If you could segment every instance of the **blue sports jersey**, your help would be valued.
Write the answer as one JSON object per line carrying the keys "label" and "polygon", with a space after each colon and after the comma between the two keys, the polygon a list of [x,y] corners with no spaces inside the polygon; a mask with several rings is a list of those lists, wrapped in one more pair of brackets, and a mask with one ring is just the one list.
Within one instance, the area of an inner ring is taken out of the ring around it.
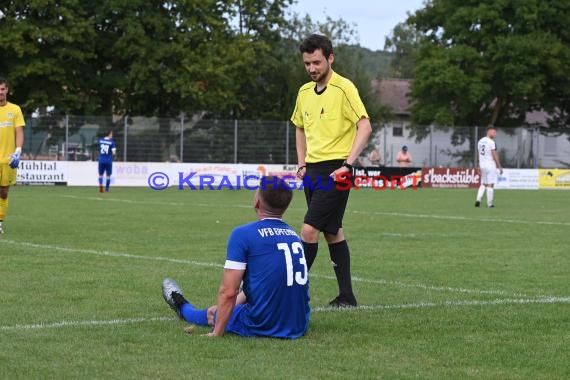
{"label": "blue sports jersey", "polygon": [[235,331],[227,330],[240,335],[255,336],[268,336],[282,338],[298,338],[307,332],[310,314],[308,271],[305,259],[302,242],[294,230],[280,219],[265,219],[235,228],[229,239],[225,269],[245,269],[243,281],[243,290],[247,298],[247,302],[234,317],[239,321],[233,325],[240,326]]}
{"label": "blue sports jersey", "polygon": [[116,149],[116,146],[114,140],[106,137],[99,139],[98,143],[99,147],[99,163],[113,163],[113,149]]}

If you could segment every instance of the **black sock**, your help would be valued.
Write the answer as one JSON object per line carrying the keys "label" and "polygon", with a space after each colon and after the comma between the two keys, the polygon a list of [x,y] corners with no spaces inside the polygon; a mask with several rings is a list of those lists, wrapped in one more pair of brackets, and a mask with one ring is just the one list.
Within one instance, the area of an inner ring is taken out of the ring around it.
{"label": "black sock", "polygon": [[340,297],[347,300],[355,300],[352,288],[352,284],[350,268],[350,254],[347,242],[344,240],[337,243],[329,244],[329,249],[331,261],[333,262],[334,269],[338,284]]}
{"label": "black sock", "polygon": [[318,243],[308,243],[303,241],[302,244],[303,242],[304,253],[308,269],[309,270],[310,270],[316,258],[318,250]]}
{"label": "black sock", "polygon": [[173,300],[178,310],[180,310],[181,306],[184,304],[189,303],[184,297],[184,296],[177,292],[173,291],[171,294]]}

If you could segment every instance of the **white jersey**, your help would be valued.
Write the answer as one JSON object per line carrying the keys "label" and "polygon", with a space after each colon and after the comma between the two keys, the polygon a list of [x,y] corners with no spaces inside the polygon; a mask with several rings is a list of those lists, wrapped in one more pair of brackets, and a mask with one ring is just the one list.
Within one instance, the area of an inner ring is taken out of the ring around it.
{"label": "white jersey", "polygon": [[494,140],[488,137],[482,137],[478,142],[478,151],[479,165],[482,167],[486,166],[487,167],[491,166],[496,167],[495,159],[494,161],[493,156],[492,150],[496,150],[496,146]]}

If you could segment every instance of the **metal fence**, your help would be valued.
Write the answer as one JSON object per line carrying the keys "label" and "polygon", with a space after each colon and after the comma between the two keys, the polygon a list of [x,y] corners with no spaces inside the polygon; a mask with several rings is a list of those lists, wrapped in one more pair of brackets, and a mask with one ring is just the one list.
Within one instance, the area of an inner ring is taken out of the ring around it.
{"label": "metal fence", "polygon": [[[412,166],[447,167],[458,167],[472,166],[475,161],[477,141],[486,135],[486,127],[439,127],[433,126],[417,127],[401,124],[390,124],[382,126],[375,135],[373,143],[377,145],[383,153],[384,165],[389,166],[397,166],[396,155],[405,144],[412,156]],[[530,127],[505,128],[497,127],[497,135],[495,139],[500,160],[504,167],[515,168],[561,168],[570,167],[570,134],[548,128]],[[419,129],[426,136],[419,141],[416,137]]]}
{"label": "metal fence", "polygon": [[[39,117],[35,115],[26,117],[24,158],[35,160],[98,160],[97,140],[109,130],[113,130],[118,149],[117,160],[136,162],[174,162],[296,164],[295,127],[287,121],[263,121],[201,119],[194,120],[182,116],[176,119],[166,118],[129,117],[116,119],[109,117],[70,116],[57,117],[52,115]],[[376,146],[382,155],[381,166],[397,166],[395,156],[405,144],[412,156],[412,166],[473,166],[477,140],[485,135],[485,127],[462,127],[444,128],[432,126],[417,127],[399,122],[373,125],[374,134],[361,158],[361,165],[368,165],[366,154]],[[497,128],[496,143],[503,166],[517,168],[556,167],[570,167],[570,142],[567,134],[547,129],[534,127]]]}

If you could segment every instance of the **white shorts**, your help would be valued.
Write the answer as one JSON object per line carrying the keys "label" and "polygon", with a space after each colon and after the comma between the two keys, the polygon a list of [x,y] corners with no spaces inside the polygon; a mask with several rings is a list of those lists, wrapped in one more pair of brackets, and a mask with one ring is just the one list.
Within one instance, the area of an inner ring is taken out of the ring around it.
{"label": "white shorts", "polygon": [[493,166],[481,166],[480,170],[481,174],[481,184],[486,185],[493,184],[493,185],[497,183],[497,170],[496,166],[492,165]]}

